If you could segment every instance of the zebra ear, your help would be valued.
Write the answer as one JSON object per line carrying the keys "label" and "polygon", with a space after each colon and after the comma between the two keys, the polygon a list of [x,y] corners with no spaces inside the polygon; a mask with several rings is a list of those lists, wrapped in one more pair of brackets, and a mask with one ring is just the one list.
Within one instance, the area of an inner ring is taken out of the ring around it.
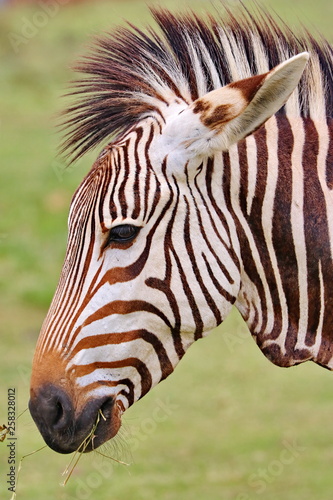
{"label": "zebra ear", "polygon": [[213,91],[198,99],[190,106],[168,121],[162,134],[169,151],[181,150],[190,157],[211,155],[218,151],[228,150],[230,146],[253,132],[280,109],[285,103],[299,82],[309,57],[308,53],[304,52],[280,64],[267,73],[234,82],[224,87]]}

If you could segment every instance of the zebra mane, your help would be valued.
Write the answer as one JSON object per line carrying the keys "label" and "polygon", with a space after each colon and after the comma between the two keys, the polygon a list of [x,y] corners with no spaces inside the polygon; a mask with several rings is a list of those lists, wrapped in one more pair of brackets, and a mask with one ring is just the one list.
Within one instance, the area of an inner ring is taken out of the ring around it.
{"label": "zebra mane", "polygon": [[149,27],[144,31],[133,26],[121,27],[96,41],[94,50],[75,67],[86,76],[77,81],[71,95],[79,97],[78,102],[65,111],[67,133],[61,150],[74,161],[88,151],[116,134],[122,133],[143,118],[156,112],[161,114],[162,109],[177,98],[189,103],[208,92],[237,80],[265,72],[290,57],[305,50],[310,52],[311,58],[298,89],[279,113],[322,119],[333,116],[333,48],[323,37],[314,38],[304,27],[298,37],[288,26],[258,6],[255,14],[250,13],[243,4],[236,15],[222,3],[223,16],[216,11],[214,15],[206,13],[205,20],[192,12],[175,16],[166,9],[151,9],[159,30]]}

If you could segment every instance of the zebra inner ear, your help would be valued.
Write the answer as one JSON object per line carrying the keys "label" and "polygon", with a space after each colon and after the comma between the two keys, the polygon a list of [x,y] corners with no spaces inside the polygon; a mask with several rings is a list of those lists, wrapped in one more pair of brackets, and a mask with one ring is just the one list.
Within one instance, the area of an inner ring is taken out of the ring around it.
{"label": "zebra inner ear", "polygon": [[170,117],[163,131],[164,149],[168,155],[173,152],[182,153],[190,159],[196,156],[209,156],[218,151],[228,150],[230,146],[253,132],[284,105],[298,84],[310,55],[304,52],[280,64],[267,73],[255,76],[235,82],[213,91],[198,99],[190,106],[176,116]]}

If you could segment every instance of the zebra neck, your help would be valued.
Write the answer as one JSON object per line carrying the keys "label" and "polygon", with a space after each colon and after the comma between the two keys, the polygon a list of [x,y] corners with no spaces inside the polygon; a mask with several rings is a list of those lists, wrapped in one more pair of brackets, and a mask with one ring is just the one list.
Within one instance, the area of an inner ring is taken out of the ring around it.
{"label": "zebra neck", "polygon": [[240,246],[241,270],[241,289],[236,304],[260,348],[272,362],[280,366],[290,366],[310,359],[328,367],[333,367],[331,334],[332,330],[333,304],[331,285],[333,278],[332,253],[333,231],[333,199],[332,195],[333,179],[332,145],[333,131],[331,122],[315,122],[310,119],[280,117],[272,119],[254,134],[225,154],[224,163],[226,171],[225,177],[230,177],[230,207],[233,212]]}

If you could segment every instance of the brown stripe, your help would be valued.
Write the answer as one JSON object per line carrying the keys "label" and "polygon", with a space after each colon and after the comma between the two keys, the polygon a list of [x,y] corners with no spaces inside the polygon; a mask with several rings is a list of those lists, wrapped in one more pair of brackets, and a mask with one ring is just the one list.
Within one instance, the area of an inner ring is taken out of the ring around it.
{"label": "brown stripe", "polygon": [[330,254],[328,243],[328,230],[326,222],[326,209],[322,189],[319,181],[316,167],[319,148],[319,137],[315,126],[311,119],[305,119],[305,141],[303,153],[304,177],[304,183],[303,187],[304,193],[304,232],[307,255],[308,302],[308,329],[306,337],[306,345],[313,345],[319,322],[320,289],[319,272],[319,261],[326,253]]}
{"label": "brown stripe", "polygon": [[106,204],[106,195],[111,184],[112,174],[112,167],[110,163],[110,154],[104,159],[104,167],[102,171],[103,173],[100,178],[99,200],[98,209],[99,217],[99,221],[102,227],[104,226],[104,208]]}
{"label": "brown stripe", "polygon": [[[147,215],[148,209],[148,205],[150,190],[151,177],[153,174],[153,170],[150,161],[149,150],[153,139],[155,135],[155,131],[153,126],[151,126],[149,135],[148,139],[145,144],[144,153],[145,158],[146,162],[146,172],[144,192],[144,205],[143,220],[145,220]],[[158,198],[156,201],[156,193],[155,191],[154,201],[156,206],[158,202]]]}
{"label": "brown stripe", "polygon": [[133,330],[133,331],[117,333],[99,334],[82,338],[70,352],[70,359],[72,359],[76,354],[82,350],[111,345],[121,344],[141,339],[150,344],[154,350],[159,359],[162,373],[162,379],[166,378],[173,370],[172,364],[162,343],[156,335],[146,330]]}
{"label": "brown stripe", "polygon": [[[130,379],[126,378],[125,379],[121,379],[117,381],[113,381],[99,380],[85,386],[84,389],[86,393],[91,392],[95,389],[99,389],[102,386],[111,387],[115,387],[119,385],[127,385],[129,392],[126,392],[123,388],[119,394],[123,395],[128,401],[128,406],[131,406],[134,402],[134,384]],[[126,411],[123,404],[120,400],[117,400],[117,405],[120,405],[122,411]]]}
{"label": "brown stripe", "polygon": [[82,325],[78,330],[80,330],[84,327],[96,321],[115,314],[128,314],[134,312],[141,311],[145,311],[155,315],[159,317],[165,324],[167,326],[171,329],[171,325],[165,314],[159,309],[153,305],[147,302],[139,300],[126,301],[118,300],[109,303],[103,306],[96,311],[87,318]]}
{"label": "brown stripe", "polygon": [[239,193],[239,204],[242,211],[244,217],[247,217],[247,207],[248,185],[248,171],[249,167],[248,165],[247,144],[247,140],[240,140],[237,146],[241,171],[241,179]]}
{"label": "brown stripe", "polygon": [[122,162],[121,157],[120,150],[121,149],[117,148],[111,151],[112,156],[111,159],[111,164],[112,172],[114,177],[113,181],[113,185],[110,197],[110,215],[112,220],[115,220],[118,216],[118,210],[117,206],[114,201],[115,197],[116,188],[118,184],[118,179],[120,175]]}
{"label": "brown stripe", "polygon": [[140,397],[143,397],[150,389],[152,385],[152,380],[151,375],[149,371],[144,362],[136,358],[127,358],[123,360],[110,362],[105,362],[97,361],[93,363],[85,365],[72,365],[72,369],[75,370],[75,374],[76,378],[82,377],[90,374],[99,369],[104,369],[125,368],[131,366],[135,368],[140,375],[141,379],[141,386],[142,388]]}
{"label": "brown stripe", "polygon": [[[284,117],[280,117],[277,122],[279,130],[278,141],[278,175],[274,205],[272,237],[274,250],[281,278],[283,290],[286,300],[289,317],[288,322],[288,328],[285,346],[287,352],[286,355],[292,357],[297,340],[297,335],[300,315],[299,302],[300,298],[299,294],[298,267],[295,250],[291,220],[292,194],[293,187],[292,164],[292,156],[294,144],[293,132],[288,120]],[[274,311],[276,316],[280,310]]]}
{"label": "brown stripe", "polygon": [[125,194],[127,181],[130,173],[128,148],[129,150],[129,140],[127,140],[125,144],[122,148],[123,155],[122,170],[124,170],[123,177],[119,190],[117,194],[119,199],[121,210],[121,214],[123,218],[127,218],[127,212],[128,206]]}
{"label": "brown stripe", "polygon": [[328,152],[326,160],[326,181],[329,189],[333,190],[333,121],[330,117],[327,121],[327,123],[329,134],[329,145]]}
{"label": "brown stripe", "polygon": [[131,216],[134,220],[140,215],[141,209],[141,203],[140,180],[140,174],[142,170],[141,164],[138,152],[140,146],[140,142],[143,136],[143,130],[141,126],[135,129],[136,134],[136,138],[134,146],[134,150],[135,172],[135,180],[133,188],[134,208]]}

